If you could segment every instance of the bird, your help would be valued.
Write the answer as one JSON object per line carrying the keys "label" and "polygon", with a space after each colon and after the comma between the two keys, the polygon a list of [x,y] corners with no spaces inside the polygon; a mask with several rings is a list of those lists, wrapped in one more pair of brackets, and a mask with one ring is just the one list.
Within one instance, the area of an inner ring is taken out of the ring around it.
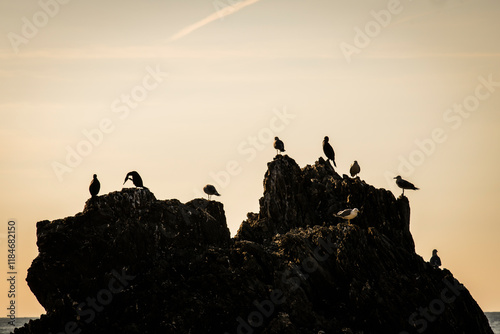
{"label": "bird", "polygon": [[440,265],[441,267],[441,261],[438,255],[437,254],[438,251],[435,248],[432,253],[432,256],[429,262],[433,268],[439,268]]}
{"label": "bird", "polygon": [[126,181],[130,179],[136,187],[140,187],[145,188],[143,184],[142,178],[140,176],[136,171],[130,171],[126,176],[125,180],[123,184],[125,184]]}
{"label": "bird", "polygon": [[327,158],[327,161],[331,159],[335,167],[337,167],[335,161],[335,155],[334,151],[332,147],[329,143],[329,137],[327,136],[325,136],[323,142],[323,150]]}
{"label": "bird", "polygon": [[93,175],[93,179],[91,182],[89,187],[89,191],[92,197],[92,198],[96,197],[99,192],[100,188],[100,183],[98,179],[96,174]]}
{"label": "bird", "polygon": [[208,195],[208,200],[210,200],[210,196],[213,195],[220,196],[216,189],[213,185],[208,184],[203,188],[204,192]]}
{"label": "bird", "polygon": [[355,177],[356,174],[360,173],[360,167],[357,161],[355,160],[353,164],[351,165],[350,170],[351,177]]}
{"label": "bird", "polygon": [[356,217],[360,211],[356,208],[352,209],[346,209],[341,211],[336,214],[333,215],[336,217],[337,217],[349,220],[348,221],[349,224],[350,222],[350,220]]}
{"label": "bird", "polygon": [[411,183],[401,178],[401,176],[397,176],[393,178],[397,180],[396,181],[397,186],[404,190],[402,194],[404,195],[404,191],[405,189],[414,190],[419,190],[419,188],[417,188]]}
{"label": "bird", "polygon": [[277,154],[280,154],[280,152],[285,152],[284,145],[284,143],[277,137],[275,137],[275,140],[273,146],[277,151]]}

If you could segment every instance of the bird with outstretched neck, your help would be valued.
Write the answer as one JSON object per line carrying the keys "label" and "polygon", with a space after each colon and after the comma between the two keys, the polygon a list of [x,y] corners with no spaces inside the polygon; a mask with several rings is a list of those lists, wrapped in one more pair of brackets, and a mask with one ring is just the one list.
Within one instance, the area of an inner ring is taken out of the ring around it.
{"label": "bird with outstretched neck", "polygon": [[327,136],[325,136],[322,144],[324,153],[326,155],[327,159],[327,161],[330,160],[332,161],[334,166],[337,167],[335,161],[335,154],[333,149],[329,142],[329,137]]}

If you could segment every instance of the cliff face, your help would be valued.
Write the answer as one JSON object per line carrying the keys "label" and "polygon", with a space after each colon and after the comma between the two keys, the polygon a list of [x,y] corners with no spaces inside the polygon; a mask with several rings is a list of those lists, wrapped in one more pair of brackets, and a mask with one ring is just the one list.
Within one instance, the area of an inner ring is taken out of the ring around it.
{"label": "cliff face", "polygon": [[[199,199],[183,204],[176,200],[159,201],[146,189],[126,189],[88,200],[82,213],[61,220],[38,222],[37,227],[39,253],[28,272],[27,282],[32,290],[48,314],[20,329],[16,333],[315,333],[322,331],[328,333],[492,333],[485,316],[464,286],[454,279],[450,271],[432,269],[414,250],[414,243],[409,230],[410,207],[406,197],[395,198],[390,192],[372,187],[359,179],[340,177],[323,159],[302,169],[288,156],[277,156],[268,166],[258,215],[251,213],[241,226],[235,238],[231,239],[221,203]],[[350,224],[332,214],[354,206],[362,211]]]}

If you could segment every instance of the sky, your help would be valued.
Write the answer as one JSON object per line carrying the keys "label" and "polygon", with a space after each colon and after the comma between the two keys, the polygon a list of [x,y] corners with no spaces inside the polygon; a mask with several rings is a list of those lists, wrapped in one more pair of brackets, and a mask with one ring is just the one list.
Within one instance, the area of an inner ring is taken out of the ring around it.
{"label": "sky", "polygon": [[[484,311],[500,311],[500,242],[500,226],[495,209],[500,201],[500,178],[495,170],[500,161],[500,41],[500,1],[490,0],[391,0],[387,1],[295,0],[150,0],[80,1],[76,0],[0,1],[0,181],[0,252],[4,277],[8,277],[8,226],[16,225],[16,316],[38,316],[44,312],[25,283],[26,271],[38,253],[36,245],[36,222],[72,216],[81,211],[90,195],[87,188],[95,172],[101,183],[100,195],[121,190],[126,173],[136,169],[158,200],[176,198],[184,202],[203,196],[202,188],[207,182],[216,186],[233,236],[248,212],[257,212],[265,170],[276,153],[271,144],[275,135],[285,142],[286,153],[302,167],[315,162],[322,154],[321,141],[327,134],[336,152],[337,172],[346,175],[354,159],[361,165],[360,178],[376,187],[387,189],[400,196],[393,176],[400,175],[421,189],[407,194],[411,207],[411,230],[418,254],[428,261],[436,247],[444,268],[448,268],[469,290]],[[2,278],[0,286],[0,306],[9,306],[8,283]]]}

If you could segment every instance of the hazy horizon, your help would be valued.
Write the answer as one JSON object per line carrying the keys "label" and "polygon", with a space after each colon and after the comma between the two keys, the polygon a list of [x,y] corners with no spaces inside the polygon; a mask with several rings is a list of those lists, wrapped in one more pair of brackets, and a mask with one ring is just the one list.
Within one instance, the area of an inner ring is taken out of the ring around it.
{"label": "hazy horizon", "polygon": [[[276,153],[271,144],[275,135],[282,139],[287,153],[301,168],[323,156],[321,141],[327,134],[335,150],[338,174],[347,174],[354,159],[361,165],[360,178],[373,186],[390,190],[397,198],[401,192],[392,178],[399,174],[421,189],[405,193],[411,203],[411,230],[418,254],[428,261],[436,247],[443,264],[464,284],[484,311],[500,311],[499,267],[500,227],[494,210],[500,199],[500,179],[495,172],[500,153],[500,47],[495,34],[499,29],[500,2],[492,0],[396,0],[354,4],[340,1],[314,0],[307,2],[276,0],[155,1],[146,3],[135,0],[90,1],[50,0],[30,1],[0,2],[0,58],[1,116],[0,132],[2,140],[0,173],[3,187],[0,196],[2,253],[7,257],[7,221],[16,220],[17,317],[39,316],[44,311],[25,283],[26,271],[38,253],[36,245],[36,221],[60,219],[82,211],[93,174],[97,174],[101,184],[100,196],[132,185],[122,183],[128,171],[137,170],[157,199],[178,198],[182,203],[203,195],[202,186],[211,182],[221,194],[229,227],[233,236],[248,212],[257,212],[264,173]],[[1,280],[1,305],[7,305],[7,281]]]}

